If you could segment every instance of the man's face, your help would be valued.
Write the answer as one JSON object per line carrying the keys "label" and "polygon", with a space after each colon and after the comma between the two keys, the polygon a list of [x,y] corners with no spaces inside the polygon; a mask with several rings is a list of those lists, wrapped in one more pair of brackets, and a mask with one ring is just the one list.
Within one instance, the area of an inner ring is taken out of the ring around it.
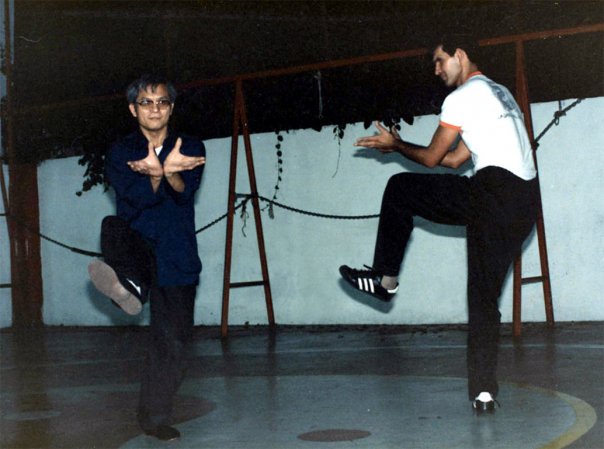
{"label": "man's face", "polygon": [[439,46],[433,53],[433,62],[435,66],[435,75],[439,76],[442,79],[446,86],[458,86],[460,85],[462,69],[459,59],[455,54],[452,56],[442,50],[442,46]]}
{"label": "man's face", "polygon": [[141,128],[150,131],[160,131],[166,128],[173,110],[173,105],[169,101],[169,96],[167,88],[164,84],[158,84],[153,92],[152,86],[147,86],[146,90],[140,90],[137,97],[136,103],[128,105],[132,114],[137,120]]}

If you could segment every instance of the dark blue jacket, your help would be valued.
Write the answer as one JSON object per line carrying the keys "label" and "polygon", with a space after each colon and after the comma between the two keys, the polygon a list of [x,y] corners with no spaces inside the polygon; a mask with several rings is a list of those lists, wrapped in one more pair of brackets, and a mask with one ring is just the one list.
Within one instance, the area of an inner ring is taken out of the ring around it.
{"label": "dark blue jacket", "polygon": [[[179,193],[172,189],[164,177],[156,193],[154,193],[148,176],[132,171],[126,162],[144,159],[148,153],[148,141],[140,131],[136,131],[111,146],[106,158],[105,169],[106,177],[116,193],[117,215],[128,222],[133,229],[139,232],[154,247],[157,263],[157,278],[159,286],[193,285],[198,283],[201,264],[198,254],[194,218],[194,199],[201,180],[204,165],[191,170],[180,173],[185,185],[185,192]],[[162,164],[175,144],[177,137],[182,137],[181,153],[190,156],[205,156],[205,148],[201,140],[189,136],[177,134],[170,131],[163,144],[163,148],[159,155],[159,159]]]}

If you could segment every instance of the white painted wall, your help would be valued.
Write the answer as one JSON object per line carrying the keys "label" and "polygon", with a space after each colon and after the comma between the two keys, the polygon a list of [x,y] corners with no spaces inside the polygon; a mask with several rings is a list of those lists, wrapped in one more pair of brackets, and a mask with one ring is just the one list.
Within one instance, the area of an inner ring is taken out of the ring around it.
{"label": "white painted wall", "polygon": [[[337,268],[344,263],[354,266],[371,263],[378,219],[358,220],[330,220],[298,214],[276,207],[274,220],[264,211],[262,216],[276,319],[279,324],[383,324],[462,323],[466,321],[465,284],[466,280],[465,235],[463,228],[436,225],[418,220],[401,272],[401,290],[390,305],[376,303],[342,287]],[[602,178],[604,131],[601,126],[604,98],[585,100],[573,109],[542,139],[538,153],[555,313],[557,321],[604,320],[601,293],[604,289],[604,280],[598,270],[604,260],[604,244],[601,227],[604,223],[604,208],[600,196],[604,186]],[[349,125],[339,147],[330,127],[321,132],[306,130],[283,134],[283,174],[277,201],[304,210],[337,215],[378,214],[383,189],[390,175],[402,171],[421,171],[420,167],[395,156],[382,156],[352,147],[355,138],[373,131]],[[83,171],[75,158],[43,162],[39,170],[41,229],[44,234],[70,246],[99,252],[100,219],[114,211],[113,194],[98,187],[78,198],[74,193],[81,188]],[[128,318],[95,291],[88,280],[86,267],[90,259],[43,240],[44,322],[49,325],[117,325],[148,322],[148,308],[140,317]],[[226,220],[197,235],[204,267],[196,304],[196,324],[213,325],[220,324]],[[207,166],[197,200],[197,228],[201,227],[226,212],[230,139],[207,140]],[[261,276],[251,206],[244,237],[242,233],[243,220],[235,219],[232,282],[258,280]],[[272,133],[251,136],[259,194],[271,198],[277,177],[276,136]],[[267,320],[262,286],[231,290],[230,324],[264,324]],[[541,283],[523,287],[523,320],[543,321],[544,313]],[[426,144],[436,126],[437,116],[417,117],[412,127],[403,124],[403,134],[410,140]],[[549,123],[558,107],[558,102],[532,105],[536,135]],[[526,243],[523,261],[526,277],[539,274],[537,240],[534,234]],[[238,162],[238,192],[249,192],[242,141]],[[511,321],[511,278],[507,279],[501,303],[503,321]],[[0,297],[0,327],[10,325],[7,298]],[[0,279],[6,278],[7,262],[0,265]]]}

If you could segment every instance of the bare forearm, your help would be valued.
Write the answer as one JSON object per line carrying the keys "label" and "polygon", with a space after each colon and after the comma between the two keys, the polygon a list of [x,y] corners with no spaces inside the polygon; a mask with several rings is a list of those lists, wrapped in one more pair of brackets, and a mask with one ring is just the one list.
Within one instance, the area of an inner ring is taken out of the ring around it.
{"label": "bare forearm", "polygon": [[439,161],[433,152],[428,151],[428,147],[423,146],[400,140],[397,140],[396,147],[396,151],[404,157],[429,168],[433,168],[439,164]]}
{"label": "bare forearm", "polygon": [[354,146],[363,146],[377,149],[383,153],[397,152],[403,156],[415,162],[430,168],[436,167],[443,159],[445,155],[457,137],[458,131],[452,129],[439,126],[434,134],[430,143],[427,147],[407,142],[401,139],[398,133],[394,128],[389,131],[378,122],[376,122],[376,127],[380,134],[358,138]]}
{"label": "bare forearm", "polygon": [[150,179],[151,185],[154,193],[156,193],[158,189],[161,182],[162,177],[160,176],[151,176],[149,177]]}
{"label": "bare forearm", "polygon": [[439,165],[449,168],[457,169],[462,165],[469,159],[471,158],[471,153],[463,141],[460,140],[454,150],[447,152],[441,161]]}
{"label": "bare forearm", "polygon": [[167,173],[165,176],[166,180],[172,188],[174,190],[177,192],[182,193],[185,189],[185,185],[183,180],[180,174],[176,172],[168,175]]}

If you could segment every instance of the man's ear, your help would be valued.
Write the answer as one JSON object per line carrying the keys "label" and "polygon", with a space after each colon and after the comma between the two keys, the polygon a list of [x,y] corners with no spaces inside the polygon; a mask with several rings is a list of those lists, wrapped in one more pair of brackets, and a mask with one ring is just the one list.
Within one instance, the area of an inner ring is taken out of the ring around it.
{"label": "man's ear", "polygon": [[455,51],[454,55],[457,57],[460,62],[460,63],[465,60],[467,60],[469,59],[467,54],[464,49],[458,48]]}
{"label": "man's ear", "polygon": [[132,115],[132,116],[136,118],[137,116],[136,108],[134,104],[129,104],[129,109]]}

